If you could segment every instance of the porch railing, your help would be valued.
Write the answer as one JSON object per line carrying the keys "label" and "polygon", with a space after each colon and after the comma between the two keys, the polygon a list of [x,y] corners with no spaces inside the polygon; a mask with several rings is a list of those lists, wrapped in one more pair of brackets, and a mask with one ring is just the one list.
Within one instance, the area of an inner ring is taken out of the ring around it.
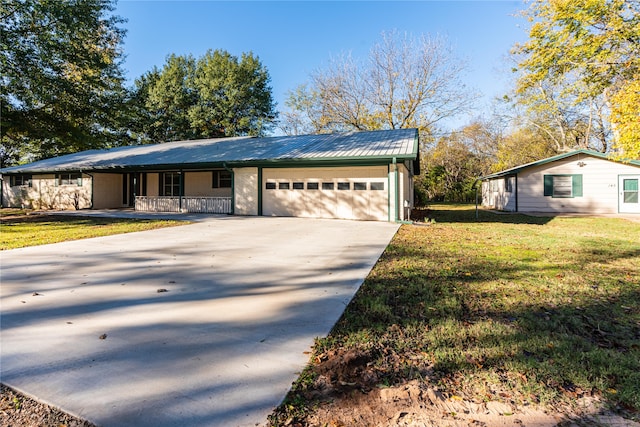
{"label": "porch railing", "polygon": [[135,211],[158,212],[178,212],[201,213],[231,214],[232,210],[231,197],[199,197],[187,196],[183,197],[159,196],[136,196],[135,201]]}

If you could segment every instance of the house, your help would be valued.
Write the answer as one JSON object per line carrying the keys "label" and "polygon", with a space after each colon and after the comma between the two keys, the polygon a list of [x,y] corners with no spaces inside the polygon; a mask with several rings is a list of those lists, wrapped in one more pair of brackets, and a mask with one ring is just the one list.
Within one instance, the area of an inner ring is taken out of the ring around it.
{"label": "house", "polygon": [[140,211],[169,212],[202,212],[244,215],[284,216],[390,221],[401,221],[407,218],[407,211],[413,204],[413,176],[419,174],[418,133],[415,128],[377,131],[295,136],[260,137],[240,137],[170,142],[160,144],[122,147],[105,150],[91,150],[2,169],[2,207],[24,206],[39,209],[106,209],[132,207]]}
{"label": "house", "polygon": [[513,212],[579,213],[593,214],[640,213],[639,189],[640,173],[640,161],[618,162],[601,153],[584,149],[558,155],[482,177],[482,205],[494,209]]}

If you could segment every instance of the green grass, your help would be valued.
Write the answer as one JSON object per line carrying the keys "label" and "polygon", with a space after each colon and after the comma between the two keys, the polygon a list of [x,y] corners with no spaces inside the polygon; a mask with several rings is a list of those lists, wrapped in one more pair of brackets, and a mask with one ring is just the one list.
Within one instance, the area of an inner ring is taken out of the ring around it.
{"label": "green grass", "polygon": [[[597,395],[614,407],[637,413],[640,406],[640,224],[620,219],[604,218],[541,218],[518,215],[502,215],[481,211],[476,221],[473,206],[434,205],[428,214],[435,221],[427,226],[403,225],[328,337],[317,341],[314,356],[337,354],[356,349],[372,356],[380,385],[401,383],[413,379],[428,381],[451,393],[477,402],[499,400],[546,405],[569,404],[581,396]],[[313,363],[307,370],[304,383],[297,383],[271,421],[307,413],[315,404],[309,378],[314,370]]]}
{"label": "green grass", "polygon": [[52,243],[140,231],[186,224],[182,221],[150,220],[65,216],[53,216],[35,214],[29,211],[14,209],[1,209],[0,214],[0,250],[5,250]]}

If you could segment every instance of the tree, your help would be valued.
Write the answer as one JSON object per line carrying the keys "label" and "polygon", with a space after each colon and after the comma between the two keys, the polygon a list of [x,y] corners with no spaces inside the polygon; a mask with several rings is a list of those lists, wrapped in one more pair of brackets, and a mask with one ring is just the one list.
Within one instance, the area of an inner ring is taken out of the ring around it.
{"label": "tree", "polygon": [[154,69],[137,79],[134,102],[138,125],[135,130],[140,142],[163,142],[176,140],[245,135],[263,135],[272,127],[277,115],[272,97],[268,71],[252,53],[243,54],[240,59],[222,50],[208,52],[197,60],[190,55],[184,56],[170,55],[162,70]]}
{"label": "tree", "polygon": [[348,56],[333,60],[327,68],[311,74],[309,85],[304,85],[289,93],[287,104],[290,110],[284,114],[283,132],[311,129],[315,132],[328,132],[340,130],[364,130],[391,129],[415,127],[420,130],[424,142],[432,138],[434,130],[443,119],[468,111],[476,97],[460,80],[465,67],[464,63],[454,58],[450,48],[441,39],[424,36],[419,39],[393,32],[383,33],[381,42],[373,46],[367,62],[360,63]]}
{"label": "tree", "polygon": [[114,120],[112,111],[117,108],[124,98],[123,80],[120,66],[121,42],[125,31],[117,27],[124,20],[110,14],[115,9],[111,0],[3,0],[0,10],[1,51],[0,59],[2,90],[0,97],[2,121],[2,146],[0,153],[4,167],[6,161],[15,161],[27,154],[31,160],[92,148],[99,148],[121,143],[124,131]]}
{"label": "tree", "polygon": [[618,155],[620,159],[640,159],[640,77],[638,77],[623,86],[612,98],[612,110],[611,119],[619,134],[619,137],[616,145],[619,151]]}
{"label": "tree", "polygon": [[[553,111],[566,104],[578,109],[586,119],[581,119],[567,129],[557,125],[557,130],[583,133],[588,144],[594,124],[600,127],[603,152],[607,149],[608,110],[616,107],[611,103],[616,92],[622,91],[621,95],[615,98],[617,102],[624,102],[620,97],[632,96],[632,92],[624,91],[640,72],[640,2],[636,0],[533,0],[529,9],[523,13],[532,24],[528,41],[515,47],[513,52],[521,58],[519,68],[522,73],[518,81],[517,91],[525,101],[533,93],[538,92],[545,103]],[[614,130],[614,144],[618,142],[627,128]],[[640,114],[640,106],[636,102],[634,111]],[[562,115],[553,118],[557,123]]]}

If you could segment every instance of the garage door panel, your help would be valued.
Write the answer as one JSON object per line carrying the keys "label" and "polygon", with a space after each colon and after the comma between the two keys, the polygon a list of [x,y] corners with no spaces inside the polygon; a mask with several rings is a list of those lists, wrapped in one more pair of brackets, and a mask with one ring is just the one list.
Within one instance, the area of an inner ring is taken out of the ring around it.
{"label": "garage door panel", "polygon": [[[263,169],[263,215],[374,220],[388,220],[387,166],[376,167],[330,168]],[[280,189],[279,182],[288,182],[289,189]],[[313,189],[308,189],[311,182]],[[327,185],[334,189],[326,189]]]}

